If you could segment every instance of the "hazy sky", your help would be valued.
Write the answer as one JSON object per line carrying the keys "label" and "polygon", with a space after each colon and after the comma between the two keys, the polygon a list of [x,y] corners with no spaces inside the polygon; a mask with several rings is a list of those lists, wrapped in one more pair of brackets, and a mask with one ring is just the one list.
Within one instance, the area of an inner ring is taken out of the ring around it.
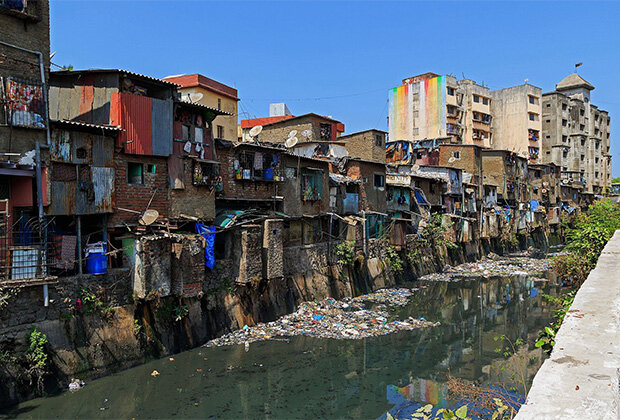
{"label": "hazy sky", "polygon": [[294,115],[312,112],[333,117],[345,123],[347,133],[370,128],[387,129],[387,92],[406,77],[429,71],[473,79],[494,89],[520,84],[528,77],[530,83],[549,91],[580,62],[579,74],[595,86],[591,99],[592,103],[610,112],[612,123],[613,176],[620,176],[620,144],[617,139],[620,127],[620,2],[456,2],[363,2],[327,1],[229,2],[176,0],[160,1],[81,1],[51,0],[51,51],[57,51],[54,62],[76,68],[121,68],[158,77],[182,73],[199,73],[238,88],[240,119],[267,116],[269,102],[285,102]]}

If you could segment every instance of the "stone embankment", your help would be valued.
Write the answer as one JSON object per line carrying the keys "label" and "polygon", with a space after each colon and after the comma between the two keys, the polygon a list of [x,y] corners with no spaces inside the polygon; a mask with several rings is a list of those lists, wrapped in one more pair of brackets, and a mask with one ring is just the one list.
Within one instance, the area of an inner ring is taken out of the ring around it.
{"label": "stone embankment", "polygon": [[595,268],[581,287],[556,336],[554,349],[550,357],[543,365],[535,377],[525,405],[519,410],[516,420],[545,419],[571,420],[592,419],[619,419],[620,390],[619,385],[620,353],[620,263],[620,230],[616,232],[604,249]]}

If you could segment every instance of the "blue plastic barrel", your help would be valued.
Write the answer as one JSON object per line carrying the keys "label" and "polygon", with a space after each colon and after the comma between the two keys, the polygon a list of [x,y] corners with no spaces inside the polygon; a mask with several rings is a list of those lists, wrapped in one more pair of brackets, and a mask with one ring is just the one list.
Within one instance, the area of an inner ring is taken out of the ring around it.
{"label": "blue plastic barrel", "polygon": [[93,249],[87,250],[86,265],[86,272],[89,274],[93,274],[97,275],[106,274],[107,270],[108,261],[105,249],[105,247],[100,247],[95,250]]}

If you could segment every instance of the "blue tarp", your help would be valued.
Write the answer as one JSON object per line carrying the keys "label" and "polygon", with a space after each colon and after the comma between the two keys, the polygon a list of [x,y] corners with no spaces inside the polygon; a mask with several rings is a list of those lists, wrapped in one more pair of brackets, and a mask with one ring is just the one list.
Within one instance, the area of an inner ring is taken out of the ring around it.
{"label": "blue tarp", "polygon": [[539,207],[539,202],[536,200],[531,200],[530,202],[531,210],[534,211]]}
{"label": "blue tarp", "polygon": [[206,240],[205,253],[205,266],[212,270],[215,266],[214,245],[216,228],[212,226],[207,226],[196,222],[196,229],[199,234]]}
{"label": "blue tarp", "polygon": [[423,204],[426,205],[428,204],[424,198],[423,194],[421,194],[418,190],[414,190],[415,192],[416,199],[419,204]]}

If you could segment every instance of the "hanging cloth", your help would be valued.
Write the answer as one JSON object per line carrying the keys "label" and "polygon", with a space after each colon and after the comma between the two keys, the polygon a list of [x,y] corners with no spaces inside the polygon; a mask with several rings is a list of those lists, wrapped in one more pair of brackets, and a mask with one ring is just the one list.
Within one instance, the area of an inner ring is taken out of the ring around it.
{"label": "hanging cloth", "polygon": [[196,229],[198,233],[204,238],[206,242],[205,247],[205,266],[212,270],[215,266],[214,245],[216,228],[213,226],[207,226],[196,222]]}
{"label": "hanging cloth", "polygon": [[260,170],[263,169],[263,154],[259,152],[256,152],[254,156],[254,169]]}

